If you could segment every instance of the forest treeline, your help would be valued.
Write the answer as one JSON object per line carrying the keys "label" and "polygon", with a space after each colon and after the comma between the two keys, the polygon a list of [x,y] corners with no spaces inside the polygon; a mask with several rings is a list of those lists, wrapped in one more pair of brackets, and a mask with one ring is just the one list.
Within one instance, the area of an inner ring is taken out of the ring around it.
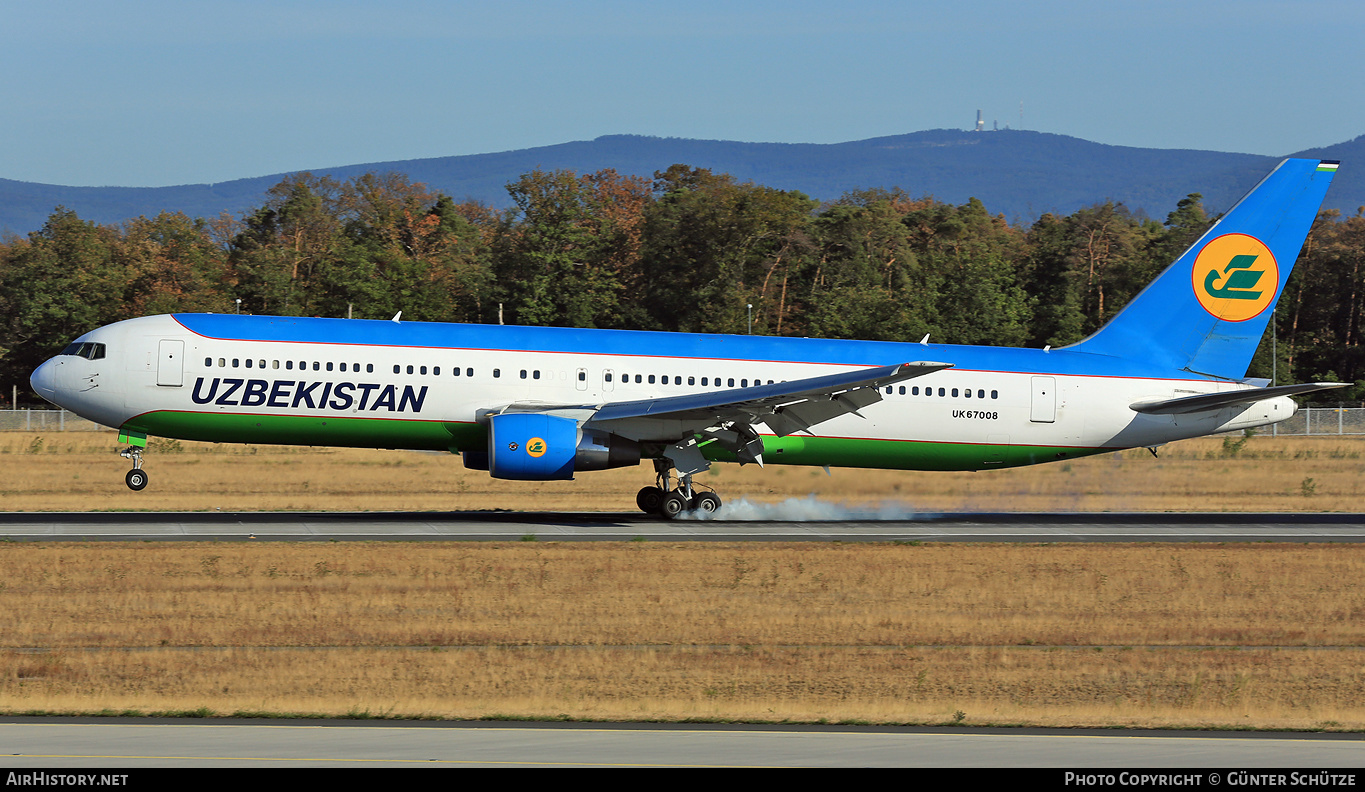
{"label": "forest treeline", "polygon": [[[367,174],[345,181],[299,173],[270,188],[263,204],[239,217],[195,218],[170,212],[113,226],[92,224],[59,207],[38,232],[0,240],[0,388],[20,384],[20,405],[39,401],[26,387],[30,370],[82,332],[125,318],[167,312],[223,312],[387,319],[402,311],[404,320],[471,322],[914,341],[1012,346],[1061,346],[1086,337],[1116,312],[1213,223],[1196,193],[1179,202],[1162,222],[1135,214],[1121,204],[1102,203],[1065,216],[1045,214],[1029,226],[1012,225],[974,199],[960,207],[885,189],[852,192],[831,203],[677,164],[649,180],[614,172],[532,171],[506,187],[515,206],[503,211],[437,194],[399,174]],[[1320,213],[1277,310],[1278,381],[1354,381],[1358,387],[1326,395],[1332,401],[1365,399],[1360,335],[1365,286],[1365,217]],[[1272,375],[1269,335],[1252,366],[1251,377]]]}

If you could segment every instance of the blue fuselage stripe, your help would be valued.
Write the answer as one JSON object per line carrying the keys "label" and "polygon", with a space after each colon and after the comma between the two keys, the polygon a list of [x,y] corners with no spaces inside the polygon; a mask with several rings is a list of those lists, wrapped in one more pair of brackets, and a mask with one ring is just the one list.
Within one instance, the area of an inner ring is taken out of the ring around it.
{"label": "blue fuselage stripe", "polygon": [[882,366],[922,360],[952,363],[957,370],[1173,379],[1202,379],[1194,375],[1119,357],[1055,350],[737,335],[719,335],[617,330],[282,317],[209,314],[177,314],[174,318],[189,331],[207,338],[238,341],[380,346],[400,348],[462,349],[604,356],[637,356],[695,359],[809,363],[842,366]]}

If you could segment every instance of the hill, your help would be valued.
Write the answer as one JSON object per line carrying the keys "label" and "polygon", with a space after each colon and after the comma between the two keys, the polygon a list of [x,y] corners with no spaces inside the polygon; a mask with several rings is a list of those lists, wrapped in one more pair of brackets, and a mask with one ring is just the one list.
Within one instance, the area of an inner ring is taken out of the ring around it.
{"label": "hill", "polygon": [[[1188,193],[1201,192],[1209,209],[1223,211],[1270,170],[1280,158],[1246,154],[1111,146],[1057,134],[1012,130],[985,132],[933,130],[836,144],[749,143],[621,135],[506,152],[341,166],[313,170],[342,180],[369,171],[399,171],[457,199],[472,198],[501,208],[510,204],[504,186],[526,172],[539,168],[591,172],[608,167],[647,178],[675,163],[704,167],[775,188],[799,190],[821,200],[834,200],[851,189],[900,187],[913,196],[929,195],[956,205],[978,197],[990,211],[1027,222],[1046,212],[1068,214],[1081,207],[1112,199],[1161,219]],[[261,203],[265,191],[286,173],[219,183],[148,188],[59,186],[0,179],[0,229],[23,234],[40,227],[56,205],[66,206],[86,219],[108,224],[169,209],[199,217],[238,214]],[[1365,201],[1365,178],[1355,177],[1351,165],[1365,160],[1365,135],[1344,143],[1305,151],[1301,155],[1345,161],[1324,205],[1352,215]]]}

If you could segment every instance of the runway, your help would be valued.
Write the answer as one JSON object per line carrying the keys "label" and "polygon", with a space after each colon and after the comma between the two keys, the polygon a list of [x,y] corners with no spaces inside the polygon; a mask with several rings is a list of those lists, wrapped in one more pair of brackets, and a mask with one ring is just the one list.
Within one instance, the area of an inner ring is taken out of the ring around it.
{"label": "runway", "polygon": [[[516,724],[493,722],[417,723],[125,719],[0,718],[0,743],[4,743],[6,768],[385,767],[871,767],[1056,768],[1059,783],[1065,769],[1092,768],[1228,768],[1227,773],[1255,768],[1293,768],[1306,776],[1330,768],[1360,768],[1365,761],[1361,734],[1322,734],[1080,730],[670,724]],[[1197,769],[1203,786],[1220,783]]]}
{"label": "runway", "polygon": [[0,513],[0,541],[178,541],[600,541],[995,542],[1040,543],[1089,542],[1365,542],[1365,514],[1199,513],[901,514],[851,511],[815,513],[824,519],[784,519],[779,506],[770,515],[755,511],[753,520],[665,521],[637,513],[438,512],[284,513],[251,512],[173,513]]}

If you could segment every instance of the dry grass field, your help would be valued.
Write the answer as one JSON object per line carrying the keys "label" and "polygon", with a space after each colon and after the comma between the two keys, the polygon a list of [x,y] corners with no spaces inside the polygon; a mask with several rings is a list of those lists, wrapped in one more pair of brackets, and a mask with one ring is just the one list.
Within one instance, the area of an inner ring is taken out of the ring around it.
{"label": "dry grass field", "polygon": [[[1281,728],[1365,730],[1365,548],[1354,545],[982,545],[411,543],[251,544],[209,543],[80,544],[0,542],[0,711],[257,713],[452,718],[502,717]],[[0,453],[15,457],[0,493],[3,510],[452,510],[488,508],[629,511],[649,468],[583,475],[577,482],[522,484],[494,481],[447,456],[406,452],[167,444],[148,453],[151,488],[130,494],[110,434],[0,435]],[[724,466],[704,479],[728,497],[767,501],[810,496],[851,504],[894,502],[922,511],[973,510],[1361,510],[1361,439],[1255,437],[1191,441],[1163,449],[1159,460],[1142,450],[1018,470],[949,474]]]}
{"label": "dry grass field", "polygon": [[[458,458],[445,454],[400,451],[228,445],[153,440],[145,461],[152,482],[142,493],[129,492],[122,482],[130,463],[115,454],[118,447],[111,433],[0,433],[0,456],[11,455],[9,473],[0,483],[0,511],[154,510],[159,511],[265,510],[354,511],[548,510],[633,511],[635,491],[654,479],[650,465],[580,475],[577,481],[528,483],[497,481],[483,472],[466,470]],[[1159,459],[1140,449],[1024,468],[956,473],[835,469],[829,476],[820,468],[717,465],[697,479],[727,498],[766,502],[809,497],[854,505],[893,503],[907,511],[1358,511],[1365,499],[1365,437],[1252,437],[1244,443],[1236,438],[1183,441],[1159,450]]]}
{"label": "dry grass field", "polygon": [[727,720],[1348,729],[1365,729],[1365,549],[1355,545],[1101,546],[575,543],[446,543],[263,544],[187,543],[0,544],[0,600],[6,628],[0,638],[0,711],[282,713],[459,718],[498,717]]}

